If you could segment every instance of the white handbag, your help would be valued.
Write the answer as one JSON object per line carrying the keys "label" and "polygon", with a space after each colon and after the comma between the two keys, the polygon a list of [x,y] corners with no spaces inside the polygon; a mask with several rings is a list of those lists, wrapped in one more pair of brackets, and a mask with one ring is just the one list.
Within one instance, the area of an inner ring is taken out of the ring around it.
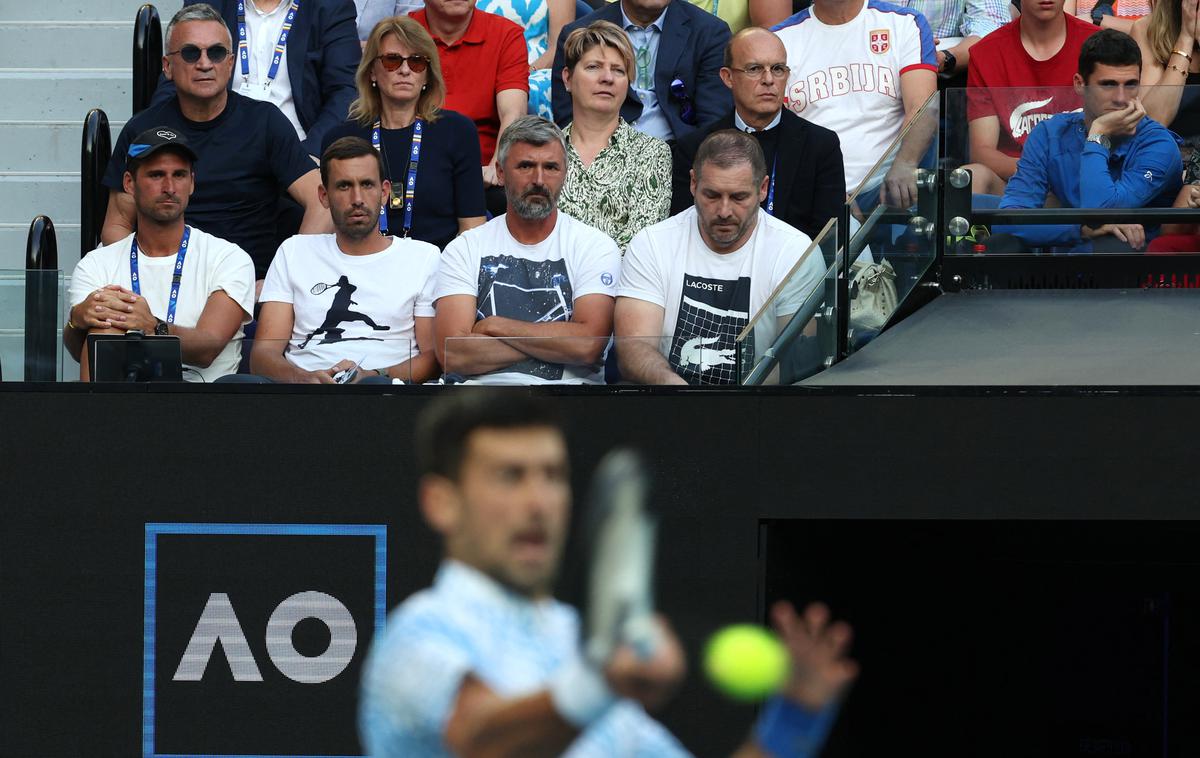
{"label": "white handbag", "polygon": [[869,263],[857,261],[851,266],[850,309],[850,324],[853,329],[881,330],[897,307],[898,300],[895,282],[896,275],[893,266],[885,260],[879,263]]}

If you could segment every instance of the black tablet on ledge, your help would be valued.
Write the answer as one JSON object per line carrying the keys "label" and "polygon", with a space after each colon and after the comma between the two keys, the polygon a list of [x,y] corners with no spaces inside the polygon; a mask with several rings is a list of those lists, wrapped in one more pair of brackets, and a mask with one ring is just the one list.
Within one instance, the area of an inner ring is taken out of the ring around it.
{"label": "black tablet on ledge", "polygon": [[131,331],[124,334],[88,334],[87,343],[90,379],[95,382],[115,382],[182,381],[182,363],[180,338],[176,336],[147,336],[138,331]]}

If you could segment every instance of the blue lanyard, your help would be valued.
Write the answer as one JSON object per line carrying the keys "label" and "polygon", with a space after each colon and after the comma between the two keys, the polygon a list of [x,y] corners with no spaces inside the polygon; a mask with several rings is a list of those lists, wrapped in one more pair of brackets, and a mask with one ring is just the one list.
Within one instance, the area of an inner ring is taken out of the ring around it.
{"label": "blue lanyard", "polygon": [[[404,191],[404,215],[402,236],[408,237],[411,231],[413,223],[413,212],[419,163],[423,133],[423,120],[419,118],[414,120],[409,162]],[[371,139],[373,147],[377,150],[382,150],[381,135],[381,121],[376,121],[372,129]],[[386,235],[388,231],[387,212],[388,206],[386,202],[380,209],[380,233]]]}
{"label": "blue lanyard", "polygon": [[[174,324],[180,286],[183,274],[183,268],[190,237],[190,227],[185,226],[179,249],[177,253],[169,299],[166,322]],[[135,233],[131,246],[130,269],[132,290],[137,295],[141,296],[140,281],[138,266],[138,247]]]}
{"label": "blue lanyard", "polygon": [[[300,4],[300,0],[292,0],[284,21],[280,36],[275,48],[272,60],[266,80],[263,85],[263,89],[269,89],[278,73],[292,26]],[[238,0],[237,7],[238,37],[238,54],[240,61],[243,81],[248,81],[249,73],[247,28],[245,18],[245,0]]]}
{"label": "blue lanyard", "polygon": [[766,210],[770,216],[774,216],[774,200],[776,180],[776,168],[778,160],[778,149],[773,159],[772,168],[770,178],[768,194],[766,202]]}

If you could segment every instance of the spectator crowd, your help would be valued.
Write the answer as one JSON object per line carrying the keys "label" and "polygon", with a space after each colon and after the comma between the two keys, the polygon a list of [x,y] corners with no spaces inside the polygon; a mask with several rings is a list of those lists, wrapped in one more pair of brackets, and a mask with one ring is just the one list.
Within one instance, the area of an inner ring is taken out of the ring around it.
{"label": "spectator crowd", "polygon": [[[1200,108],[1187,84],[1200,83],[1200,0],[697,0],[617,0],[595,8],[562,0],[511,3],[487,0],[215,0],[186,3],[166,27],[161,81],[151,104],[124,124],[104,178],[110,196],[99,248],[82,259],[72,279],[65,342],[90,378],[87,334],[139,332],[179,337],[188,380],[258,382],[737,383],[740,362],[760,357],[825,276],[827,260],[811,243],[850,199],[857,214],[881,204],[904,210],[918,201],[917,166],[929,165],[937,124],[917,117],[943,82],[966,81],[966,157],[976,208],[1200,206]],[[1200,249],[1196,227],[1116,224],[993,228],[996,249],[1178,252]],[[891,161],[876,165],[904,133]]]}

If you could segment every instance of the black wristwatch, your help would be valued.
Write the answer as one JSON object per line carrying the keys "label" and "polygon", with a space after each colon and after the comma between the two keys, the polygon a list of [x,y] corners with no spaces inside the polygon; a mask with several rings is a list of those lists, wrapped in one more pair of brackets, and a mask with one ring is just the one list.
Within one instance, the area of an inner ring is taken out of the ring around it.
{"label": "black wristwatch", "polygon": [[154,335],[159,336],[167,336],[169,333],[169,325],[166,321],[156,318],[156,324],[154,330]]}
{"label": "black wristwatch", "polygon": [[942,67],[940,70],[941,73],[952,73],[956,70],[957,61],[956,56],[948,50],[942,51],[944,56]]}

